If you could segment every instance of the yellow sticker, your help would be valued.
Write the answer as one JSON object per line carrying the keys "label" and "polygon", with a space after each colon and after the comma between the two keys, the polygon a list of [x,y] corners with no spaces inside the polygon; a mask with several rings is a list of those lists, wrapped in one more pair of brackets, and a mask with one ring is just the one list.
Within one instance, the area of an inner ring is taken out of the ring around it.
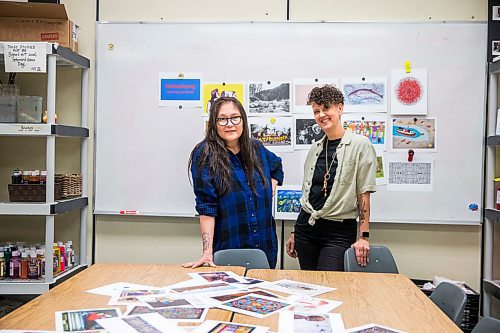
{"label": "yellow sticker", "polygon": [[409,61],[405,61],[404,64],[406,73],[411,73],[411,62]]}
{"label": "yellow sticker", "polygon": [[274,124],[276,120],[273,116],[273,118],[270,118],[270,123],[273,124]]}

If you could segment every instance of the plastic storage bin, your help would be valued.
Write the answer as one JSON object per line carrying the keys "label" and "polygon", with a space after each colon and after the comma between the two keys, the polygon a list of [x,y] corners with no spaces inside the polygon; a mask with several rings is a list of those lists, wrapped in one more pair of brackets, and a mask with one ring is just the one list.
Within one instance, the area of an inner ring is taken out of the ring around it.
{"label": "plastic storage bin", "polygon": [[22,96],[17,96],[17,104],[16,108],[17,112],[17,122],[22,123],[42,123],[42,102],[43,98],[39,96],[24,96],[20,95]]}
{"label": "plastic storage bin", "polygon": [[17,121],[16,102],[16,97],[18,96],[12,95],[0,95],[0,122],[3,123],[14,123]]}

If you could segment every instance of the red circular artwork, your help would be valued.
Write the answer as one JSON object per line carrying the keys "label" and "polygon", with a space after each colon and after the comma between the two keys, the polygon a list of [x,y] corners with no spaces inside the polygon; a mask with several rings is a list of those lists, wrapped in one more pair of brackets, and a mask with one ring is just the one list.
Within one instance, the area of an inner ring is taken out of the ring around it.
{"label": "red circular artwork", "polygon": [[423,90],[419,80],[413,77],[407,77],[400,80],[397,85],[395,93],[397,98],[400,103],[409,106],[414,105],[419,102],[422,97]]}

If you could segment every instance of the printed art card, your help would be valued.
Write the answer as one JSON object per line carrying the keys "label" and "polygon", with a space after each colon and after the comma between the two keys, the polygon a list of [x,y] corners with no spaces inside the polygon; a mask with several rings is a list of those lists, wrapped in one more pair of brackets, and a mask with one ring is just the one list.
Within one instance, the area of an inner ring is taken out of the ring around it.
{"label": "printed art card", "polygon": [[346,333],[404,333],[406,332],[402,331],[375,324],[367,324],[369,325],[365,325],[353,328],[346,330]]}
{"label": "printed art card", "polygon": [[327,313],[331,311],[339,306],[343,304],[343,302],[311,297],[312,296],[296,295],[291,295],[286,299],[294,305],[288,308],[288,311],[297,312],[302,312]]}
{"label": "printed art card", "polygon": [[138,297],[144,296],[161,295],[166,293],[166,289],[127,289],[112,295],[107,305],[127,305],[140,304],[142,303]]}
{"label": "printed art card", "polygon": [[217,83],[207,83],[203,84],[203,115],[208,116],[211,107],[216,100],[221,97],[233,97],[237,99],[245,107],[244,83],[233,83],[219,82]]}
{"label": "printed art card", "polygon": [[[212,301],[219,302],[224,302],[244,296],[251,294],[252,294],[269,297],[274,298],[281,298],[281,297],[277,295],[267,291],[259,289],[250,289],[252,290],[248,290],[235,293],[218,295],[208,297],[212,300]],[[211,303],[214,304],[213,302]]]}
{"label": "printed art card", "polygon": [[391,155],[387,162],[388,168],[388,180],[387,191],[431,191],[433,188],[433,179],[434,159],[421,153],[414,155],[412,162],[408,162],[407,155],[399,154],[396,157]]}
{"label": "printed art card", "polygon": [[287,311],[282,311],[279,316],[279,329],[278,333],[301,333],[305,332],[310,333],[321,333],[325,332],[338,333],[344,333],[345,329],[341,314],[335,313],[320,313],[306,312],[306,313]]}
{"label": "printed art card", "polygon": [[411,73],[406,73],[405,69],[393,69],[391,72],[391,115],[427,115],[427,69],[411,69]]}
{"label": "printed art card", "polygon": [[279,115],[290,115],[291,113],[290,109],[291,101],[291,82],[280,82],[278,81],[274,82],[268,81],[266,82],[252,82],[248,83],[248,100],[249,98],[248,111],[248,115],[260,115],[264,114]]}
{"label": "printed art card", "polygon": [[255,294],[250,294],[215,305],[217,307],[226,310],[243,314],[259,318],[263,318],[283,310],[292,304],[282,299],[268,297]]}
{"label": "printed art card", "polygon": [[197,280],[205,282],[209,282],[222,281],[228,283],[243,283],[247,282],[244,277],[240,276],[233,272],[227,271],[219,271],[215,272],[209,272],[187,273],[191,278]]}
{"label": "printed art card", "polygon": [[172,307],[191,306],[192,304],[187,300],[183,298],[179,297],[176,294],[171,293],[167,294],[147,296],[143,296],[137,297],[138,300],[149,308],[154,309],[167,308]]}
{"label": "printed art card", "polygon": [[112,318],[121,316],[121,310],[118,308],[100,308],[98,309],[87,309],[77,310],[61,311],[55,312],[55,317],[56,331],[73,332],[80,332],[90,330],[103,330],[102,326],[98,324],[97,319]]}
{"label": "printed art card", "polygon": [[216,282],[214,283],[194,284],[186,286],[180,287],[176,287],[169,289],[172,291],[178,293],[183,297],[200,296],[202,295],[219,294],[223,292],[231,293],[240,289],[232,284],[229,284],[225,282]]}
{"label": "printed art card", "polygon": [[386,170],[385,155],[382,153],[377,152],[377,156],[376,179],[376,185],[386,185],[387,183],[387,175]]}
{"label": "printed art card", "polygon": [[180,322],[203,322],[209,309],[207,308],[185,307],[178,307],[158,309],[152,309],[148,307],[142,306],[132,306],[127,310],[126,316],[146,314],[149,313],[156,313],[167,319],[171,321]]}
{"label": "printed art card", "polygon": [[407,150],[411,149],[416,151],[435,152],[436,150],[436,141],[437,133],[436,118],[424,117],[394,117],[392,120],[391,141],[393,150],[400,150],[402,149]]}
{"label": "printed art card", "polygon": [[294,118],[295,125],[294,128],[294,143],[295,149],[299,150],[306,149],[310,149],[311,145],[316,142],[322,139],[325,134],[321,128],[316,122],[313,115],[295,115]]}
{"label": "printed art card", "polygon": [[175,321],[171,321],[156,313],[149,313],[145,314],[114,318],[104,319],[99,319],[98,322],[103,328],[110,332],[131,333],[180,333],[185,331],[182,328],[177,326]]}
{"label": "printed art card", "polygon": [[156,287],[131,283],[123,282],[118,282],[116,283],[115,283],[88,290],[85,292],[91,293],[108,296],[112,296],[117,293],[119,293],[124,290],[137,289],[135,290],[142,289],[155,289]]}
{"label": "printed art card", "polygon": [[177,109],[182,109],[188,107],[202,108],[201,96],[202,78],[202,73],[171,73],[159,72],[159,106],[169,106],[174,107]]}
{"label": "printed art card", "polygon": [[267,327],[229,322],[216,321],[212,320],[207,320],[195,329],[192,333],[264,333],[268,332],[269,328]]}
{"label": "printed art card", "polygon": [[312,79],[295,79],[293,89],[293,113],[312,114],[312,107],[308,103],[308,98],[310,93],[313,88],[318,87],[322,87],[326,85],[332,85],[338,87],[338,78],[316,78]]}
{"label": "printed art card", "polygon": [[344,113],[355,112],[387,112],[387,77],[364,77],[362,78],[342,78],[341,89],[344,96]]}
{"label": "printed art card", "polygon": [[384,114],[364,114],[359,113],[355,114],[343,114],[342,117],[343,126],[345,129],[349,128],[354,133],[362,135],[368,138],[377,151],[382,151],[386,149],[387,125],[387,116]]}
{"label": "printed art card", "polygon": [[292,134],[293,130],[293,117],[249,117],[248,119],[251,137],[261,142],[265,147],[274,152],[292,152],[293,150]]}
{"label": "printed art card", "polygon": [[302,195],[302,189],[301,185],[284,185],[277,188],[274,203],[274,215],[275,219],[291,220],[295,220],[297,219],[301,209],[300,199]]}
{"label": "printed art card", "polygon": [[327,287],[323,286],[290,280],[284,279],[278,281],[270,282],[265,285],[261,286],[262,288],[285,293],[292,294],[303,295],[314,296],[336,290],[336,288]]}

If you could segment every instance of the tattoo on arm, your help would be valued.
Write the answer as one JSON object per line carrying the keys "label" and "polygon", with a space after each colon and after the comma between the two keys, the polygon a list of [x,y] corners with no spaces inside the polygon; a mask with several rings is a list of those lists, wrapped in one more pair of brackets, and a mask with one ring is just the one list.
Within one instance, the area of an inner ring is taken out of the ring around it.
{"label": "tattoo on arm", "polygon": [[207,232],[202,232],[202,237],[203,251],[208,250],[210,245],[210,234]]}
{"label": "tattoo on arm", "polygon": [[358,195],[358,207],[359,225],[360,229],[363,224],[364,224],[368,217],[368,211],[366,205],[366,204],[362,195]]}

